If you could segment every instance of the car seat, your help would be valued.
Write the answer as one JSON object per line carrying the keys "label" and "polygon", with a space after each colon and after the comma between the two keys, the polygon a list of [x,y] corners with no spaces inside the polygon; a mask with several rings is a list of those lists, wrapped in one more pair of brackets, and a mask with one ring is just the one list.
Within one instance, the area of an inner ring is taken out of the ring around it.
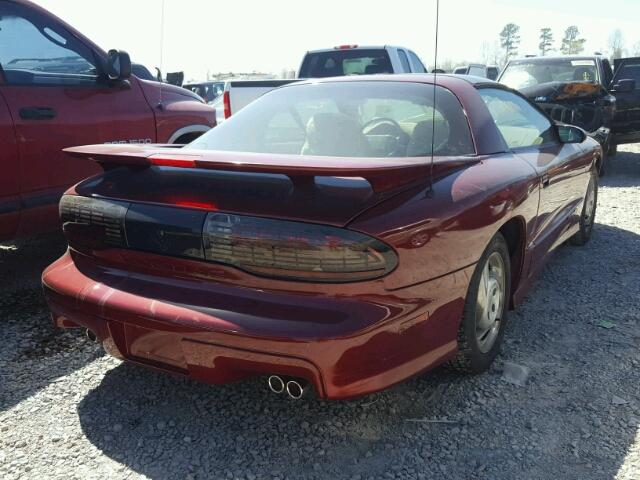
{"label": "car seat", "polygon": [[432,142],[434,129],[432,120],[423,121],[416,124],[412,133],[407,149],[407,157],[426,156],[431,156],[432,144],[435,146],[435,154],[447,154],[439,152],[439,150],[447,149],[447,145],[449,138],[449,126],[444,120],[435,118],[435,137],[436,141]]}
{"label": "car seat", "polygon": [[306,127],[306,140],[301,151],[302,155],[361,157],[370,155],[370,148],[358,122],[352,118],[342,113],[319,113],[312,116],[309,120]]}

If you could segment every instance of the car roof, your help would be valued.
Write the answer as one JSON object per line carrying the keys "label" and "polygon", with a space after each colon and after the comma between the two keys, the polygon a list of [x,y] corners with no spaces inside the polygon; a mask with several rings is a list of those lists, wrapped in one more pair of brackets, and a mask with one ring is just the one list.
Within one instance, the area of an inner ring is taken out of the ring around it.
{"label": "car roof", "polygon": [[527,57],[514,59],[509,62],[512,63],[526,62],[530,63],[544,63],[545,61],[570,60],[595,60],[605,58],[601,55],[563,55],[561,56],[545,56]]}
{"label": "car roof", "polygon": [[408,50],[413,50],[406,47],[397,46],[391,45],[358,45],[354,47],[344,48],[335,47],[320,49],[312,50],[308,51],[307,54],[322,53],[329,52],[333,52],[355,50],[381,50],[389,48],[398,48]]}
{"label": "car roof", "polygon": [[383,74],[361,75],[355,75],[307,79],[285,85],[278,88],[285,88],[297,85],[324,83],[335,83],[348,82],[371,81],[405,82],[433,84],[435,80],[436,85],[444,86],[445,82],[448,86],[452,82],[446,79],[454,80],[454,83],[460,81],[476,86],[487,84],[500,85],[494,81],[487,78],[470,75],[442,74],[418,73],[409,73],[407,74]]}

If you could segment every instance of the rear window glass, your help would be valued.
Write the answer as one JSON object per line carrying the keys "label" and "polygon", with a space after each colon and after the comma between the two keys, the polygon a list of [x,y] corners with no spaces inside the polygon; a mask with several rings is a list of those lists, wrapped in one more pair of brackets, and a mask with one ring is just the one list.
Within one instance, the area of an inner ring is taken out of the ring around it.
{"label": "rear window glass", "polygon": [[458,99],[448,90],[437,86],[435,108],[433,86],[415,83],[386,82],[340,82],[294,85],[272,91],[255,101],[214,129],[209,131],[185,148],[262,153],[343,157],[414,157],[431,155],[433,145],[436,156],[458,156],[474,154],[474,149],[467,120]]}
{"label": "rear window glass", "polygon": [[346,49],[342,50],[337,49],[333,51],[310,53],[305,57],[300,72],[300,78],[321,78],[337,76],[372,74],[394,73],[389,57],[385,49],[354,49],[350,50]]}

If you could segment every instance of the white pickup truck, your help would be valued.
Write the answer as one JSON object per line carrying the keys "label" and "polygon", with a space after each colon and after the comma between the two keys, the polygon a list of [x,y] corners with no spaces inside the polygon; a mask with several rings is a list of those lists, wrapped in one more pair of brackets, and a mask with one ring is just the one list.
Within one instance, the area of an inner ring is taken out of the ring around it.
{"label": "white pickup truck", "polygon": [[428,71],[418,56],[411,50],[403,47],[389,46],[372,46],[343,45],[330,49],[308,51],[304,57],[296,79],[272,80],[232,80],[225,83],[224,92],[221,99],[214,103],[217,113],[217,123],[220,123],[265,93],[278,87],[303,79],[355,75],[380,74],[423,73]]}

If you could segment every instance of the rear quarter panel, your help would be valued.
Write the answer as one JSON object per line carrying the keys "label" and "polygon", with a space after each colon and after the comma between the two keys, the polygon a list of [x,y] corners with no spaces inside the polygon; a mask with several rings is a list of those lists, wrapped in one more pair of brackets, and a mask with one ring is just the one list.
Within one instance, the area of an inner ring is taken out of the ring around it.
{"label": "rear quarter panel", "polygon": [[436,181],[431,192],[422,188],[406,192],[368,211],[351,223],[351,228],[376,236],[391,245],[399,254],[399,265],[395,272],[384,278],[386,289],[396,289],[428,281],[462,269],[476,263],[492,238],[506,222],[516,217],[524,226],[524,235],[529,236],[533,231],[538,208],[539,194],[538,179],[534,169],[513,154],[501,154],[470,162],[469,166]]}

